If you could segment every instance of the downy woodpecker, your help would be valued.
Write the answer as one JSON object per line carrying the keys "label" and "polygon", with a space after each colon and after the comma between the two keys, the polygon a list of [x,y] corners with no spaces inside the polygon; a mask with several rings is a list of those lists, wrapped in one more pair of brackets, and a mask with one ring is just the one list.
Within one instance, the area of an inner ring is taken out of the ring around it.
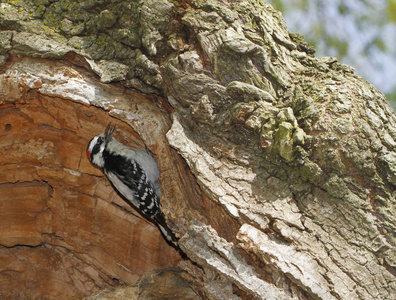
{"label": "downy woodpecker", "polygon": [[155,221],[161,231],[168,241],[176,245],[178,240],[166,224],[165,217],[162,211],[160,202],[161,192],[158,180],[159,176],[159,171],[156,160],[153,156],[145,151],[128,147],[120,143],[112,136],[115,129],[115,125],[109,132],[110,123],[104,132],[92,138],[87,147],[87,155],[90,162],[102,169],[116,190],[130,202],[147,217]]}

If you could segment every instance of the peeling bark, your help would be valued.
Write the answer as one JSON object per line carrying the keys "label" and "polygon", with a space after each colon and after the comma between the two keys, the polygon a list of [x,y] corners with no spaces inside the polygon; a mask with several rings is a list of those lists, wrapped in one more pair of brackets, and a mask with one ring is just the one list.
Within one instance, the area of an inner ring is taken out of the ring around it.
{"label": "peeling bark", "polygon": [[[39,3],[5,1],[0,6],[0,51],[2,67],[0,81],[2,142],[0,187],[6,196],[1,199],[7,221],[0,221],[0,251],[6,257],[24,245],[57,256],[56,260],[69,259],[72,263],[59,269],[81,273],[85,286],[73,280],[67,283],[76,296],[88,295],[96,290],[121,284],[133,285],[146,271],[177,265],[189,273],[192,290],[203,299],[390,299],[396,292],[395,164],[396,117],[383,95],[335,58],[315,58],[311,47],[297,35],[289,33],[280,13],[260,1],[154,1],[105,1],[43,1]],[[148,147],[157,158],[161,173],[162,205],[170,226],[180,238],[180,247],[189,259],[182,261],[177,252],[163,241],[158,231],[120,198],[101,174],[84,157],[85,146],[92,136],[102,131],[110,120],[117,125],[116,135],[123,142],[139,148]],[[10,277],[17,281],[21,270],[0,261],[0,283],[5,297],[16,296],[23,288],[13,291],[5,282]]]}

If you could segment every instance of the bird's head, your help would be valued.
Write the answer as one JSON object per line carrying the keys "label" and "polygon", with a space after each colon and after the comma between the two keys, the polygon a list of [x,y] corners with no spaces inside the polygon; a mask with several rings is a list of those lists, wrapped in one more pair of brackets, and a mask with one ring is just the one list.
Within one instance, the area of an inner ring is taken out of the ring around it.
{"label": "bird's head", "polygon": [[112,139],[112,135],[115,129],[115,125],[111,130],[110,127],[111,123],[109,123],[105,131],[102,133],[92,138],[87,147],[87,156],[90,161],[91,162],[102,169],[104,166],[104,160],[103,153],[105,149],[107,143]]}

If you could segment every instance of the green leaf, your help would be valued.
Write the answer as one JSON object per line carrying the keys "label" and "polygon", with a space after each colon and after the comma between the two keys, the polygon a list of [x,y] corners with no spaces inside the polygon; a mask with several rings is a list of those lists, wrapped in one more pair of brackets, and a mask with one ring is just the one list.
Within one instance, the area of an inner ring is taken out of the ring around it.
{"label": "green leaf", "polygon": [[396,22],[396,0],[388,0],[388,6],[387,11],[388,17],[391,22]]}

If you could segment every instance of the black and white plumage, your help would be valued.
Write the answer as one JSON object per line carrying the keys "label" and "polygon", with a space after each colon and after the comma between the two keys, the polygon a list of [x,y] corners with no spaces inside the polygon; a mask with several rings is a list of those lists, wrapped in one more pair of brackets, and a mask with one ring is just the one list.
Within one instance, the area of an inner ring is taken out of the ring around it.
{"label": "black and white plumage", "polygon": [[119,142],[112,136],[115,126],[109,131],[110,123],[104,133],[95,136],[89,143],[87,147],[87,155],[89,160],[95,165],[102,169],[117,191],[129,201],[146,216],[155,221],[166,238],[169,241],[176,245],[178,240],[166,224],[165,217],[161,210],[161,206],[160,202],[161,192],[158,180],[159,176],[159,170],[155,158],[145,151],[128,147]]}

